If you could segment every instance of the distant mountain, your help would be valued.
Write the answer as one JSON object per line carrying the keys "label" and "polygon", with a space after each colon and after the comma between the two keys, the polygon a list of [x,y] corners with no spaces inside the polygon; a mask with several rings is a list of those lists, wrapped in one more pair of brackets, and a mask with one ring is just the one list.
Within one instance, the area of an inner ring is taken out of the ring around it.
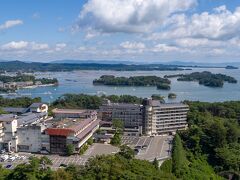
{"label": "distant mountain", "polygon": [[[234,62],[216,63],[210,63],[192,62],[177,61],[165,62],[136,62],[130,61],[124,60],[126,61],[114,60],[56,60],[45,64],[73,64],[77,65],[84,64],[93,64],[112,65],[116,65],[120,64],[125,65],[144,65],[148,66],[151,65],[166,65],[182,67],[219,67],[224,68],[227,66],[231,66],[240,67],[240,62]],[[7,60],[1,60],[0,58],[0,62],[16,62],[33,63],[39,63],[37,62],[25,61],[11,60],[13,61]]]}
{"label": "distant mountain", "polygon": [[102,60],[56,60],[49,63],[69,64],[89,64],[93,63],[100,64],[117,64],[136,65],[142,65],[147,64],[145,65],[154,64],[161,64],[168,65],[185,66],[192,66],[211,67],[218,67],[235,66],[240,67],[240,62],[236,62],[214,63],[210,63],[192,62],[177,61],[165,62],[140,62],[126,61]]}
{"label": "distant mountain", "polygon": [[89,64],[93,63],[100,64],[139,64],[138,62],[136,63],[137,62],[125,61],[118,61],[102,60],[55,60],[57,61],[52,61],[49,63],[68,64]]}
{"label": "distant mountain", "polygon": [[183,68],[173,65],[153,64],[138,65],[134,64],[115,64],[85,63],[74,64],[68,63],[49,63],[31,62],[25,63],[27,62],[17,61],[9,61],[7,62],[0,62],[0,71],[15,71],[13,72],[20,71],[26,71],[30,72],[43,71],[63,71],[84,70],[105,70],[126,71],[135,71],[139,70],[144,71],[151,71],[155,70],[162,71],[170,70],[172,71],[179,70],[183,70]]}
{"label": "distant mountain", "polygon": [[176,61],[173,61],[169,62],[165,62],[161,64],[165,64],[171,65],[186,66],[197,66],[212,67],[220,67],[233,66],[240,67],[240,62],[232,62],[216,63],[208,63],[192,62],[188,62]]}

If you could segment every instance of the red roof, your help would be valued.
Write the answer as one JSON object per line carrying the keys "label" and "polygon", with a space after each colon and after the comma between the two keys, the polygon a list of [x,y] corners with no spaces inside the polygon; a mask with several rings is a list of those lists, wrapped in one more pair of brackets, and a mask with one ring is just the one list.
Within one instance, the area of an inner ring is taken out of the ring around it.
{"label": "red roof", "polygon": [[66,137],[72,133],[73,133],[75,132],[71,129],[69,129],[65,128],[67,129],[53,128],[49,128],[44,131],[49,135],[63,136],[67,136]]}

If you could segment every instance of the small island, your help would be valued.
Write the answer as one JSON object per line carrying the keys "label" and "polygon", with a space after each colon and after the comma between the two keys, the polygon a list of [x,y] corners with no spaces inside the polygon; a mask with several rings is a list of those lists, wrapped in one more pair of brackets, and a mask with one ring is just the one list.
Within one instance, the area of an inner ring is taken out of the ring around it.
{"label": "small island", "polygon": [[36,78],[36,77],[32,75],[20,74],[15,75],[17,76],[0,75],[0,92],[15,92],[17,89],[34,87],[43,86],[51,86],[58,85],[58,80],[55,78],[52,79],[48,78]]}
{"label": "small island", "polygon": [[169,93],[168,95],[168,99],[174,99],[178,96],[174,93]]}
{"label": "small island", "polygon": [[180,77],[176,80],[181,81],[198,81],[199,83],[199,84],[210,87],[223,87],[224,83],[224,82],[233,83],[237,83],[237,80],[234,78],[233,77],[222,74],[214,74],[210,72],[206,71],[202,72],[194,72],[190,74],[179,74],[163,76],[166,78],[169,78]]}
{"label": "small island", "polygon": [[238,67],[232,66],[226,66],[225,69],[238,69]]}
{"label": "small island", "polygon": [[95,79],[93,82],[94,85],[99,85],[118,86],[156,86],[157,88],[158,89],[169,90],[170,88],[171,81],[165,78],[163,78],[155,76],[142,76],[124,77],[116,77],[112,75],[104,75],[99,78],[100,79]]}
{"label": "small island", "polygon": [[150,97],[154,100],[158,100],[162,103],[165,103],[164,97],[165,99],[165,97],[161,95],[155,94],[154,94]]}

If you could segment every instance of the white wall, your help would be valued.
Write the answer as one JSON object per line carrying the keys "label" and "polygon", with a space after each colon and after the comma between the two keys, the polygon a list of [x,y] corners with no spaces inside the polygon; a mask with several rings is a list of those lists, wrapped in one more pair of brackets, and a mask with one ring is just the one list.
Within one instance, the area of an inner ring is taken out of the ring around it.
{"label": "white wall", "polygon": [[[37,126],[29,126],[25,127],[22,127],[18,128],[17,134],[18,138],[18,144],[19,148],[18,149],[19,151],[34,152],[39,152],[41,149],[42,144],[41,140],[42,132],[44,128],[45,127]],[[26,149],[24,149],[24,150],[19,147],[24,146],[25,146],[29,148],[28,150]]]}

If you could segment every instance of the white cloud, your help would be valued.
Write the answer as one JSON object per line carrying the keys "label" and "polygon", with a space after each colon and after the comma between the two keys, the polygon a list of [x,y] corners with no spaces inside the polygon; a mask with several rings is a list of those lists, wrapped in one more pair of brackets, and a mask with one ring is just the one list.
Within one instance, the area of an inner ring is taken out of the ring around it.
{"label": "white cloud", "polygon": [[15,26],[23,24],[23,21],[21,20],[7,20],[9,21],[4,22],[6,23],[0,24],[0,30],[4,30]]}
{"label": "white cloud", "polygon": [[146,32],[151,31],[155,27],[162,24],[167,17],[174,13],[179,12],[185,11],[192,7],[196,5],[196,0],[139,0],[89,0],[83,7],[82,11],[80,13],[78,23],[74,27],[75,29],[90,28],[103,32]]}
{"label": "white cloud", "polygon": [[30,49],[35,50],[45,50],[49,48],[49,45],[45,43],[39,43],[31,42],[30,45]]}
{"label": "white cloud", "polygon": [[206,12],[199,14],[196,13],[190,16],[183,14],[178,14],[174,15],[167,19],[164,25],[166,30],[158,32],[153,34],[150,39],[162,39],[179,38],[183,38],[187,37],[192,38],[203,38],[215,40],[227,40],[231,39],[235,37],[240,37],[240,7],[237,7],[234,12],[227,10],[225,6],[221,6],[214,9],[212,13]]}
{"label": "white cloud", "polygon": [[123,48],[128,49],[144,49],[145,48],[145,44],[140,42],[133,42],[125,41],[127,42],[123,42],[119,45]]}
{"label": "white cloud", "polygon": [[20,41],[16,42],[17,41],[13,41],[2,45],[1,48],[1,50],[15,51],[28,50],[32,50],[36,51],[41,50],[45,50],[49,48],[49,45],[45,43],[40,43],[24,41]]}
{"label": "white cloud", "polygon": [[180,49],[178,47],[172,46],[165,44],[157,44],[157,46],[156,44],[152,50],[154,52],[166,52],[179,51]]}
{"label": "white cloud", "polygon": [[204,38],[182,38],[180,39],[176,39],[176,43],[178,46],[191,48],[198,47],[198,48],[201,47],[215,47],[222,46],[224,45],[222,41],[217,41],[211,40]]}
{"label": "white cloud", "polygon": [[67,46],[65,43],[59,43],[57,44],[56,45],[55,51],[56,49],[56,51],[60,51]]}
{"label": "white cloud", "polygon": [[90,31],[86,33],[85,38],[85,39],[89,40],[87,39],[91,39],[99,35],[99,33],[98,32]]}
{"label": "white cloud", "polygon": [[83,46],[82,46],[77,49],[80,51],[85,51],[87,48]]}
{"label": "white cloud", "polygon": [[14,41],[7,43],[1,46],[1,49],[4,50],[19,50],[23,49],[27,47],[29,43],[25,41],[19,41],[17,42]]}

